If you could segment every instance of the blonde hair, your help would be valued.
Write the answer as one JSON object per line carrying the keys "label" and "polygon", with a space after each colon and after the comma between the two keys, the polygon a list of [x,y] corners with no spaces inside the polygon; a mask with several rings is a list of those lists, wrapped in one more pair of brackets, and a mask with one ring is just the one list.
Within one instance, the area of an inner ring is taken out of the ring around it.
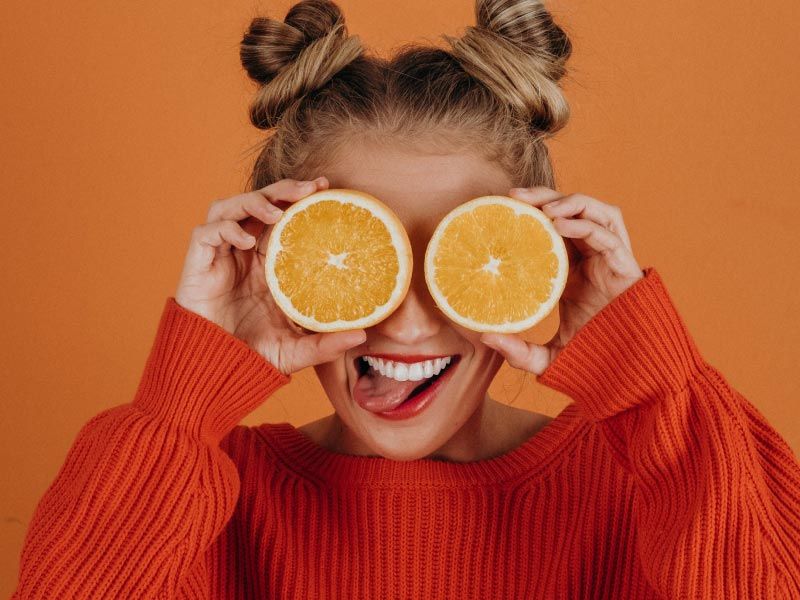
{"label": "blonde hair", "polygon": [[357,35],[349,37],[340,8],[331,0],[304,0],[292,6],[283,21],[262,17],[253,19],[242,40],[240,50],[242,66],[259,87],[250,107],[250,121],[257,127],[271,132],[262,143],[248,181],[248,189],[258,189],[285,177],[304,179],[324,174],[324,168],[345,146],[359,139],[388,140],[391,144],[431,150],[435,146],[442,151],[471,150],[500,165],[516,186],[556,186],[545,140],[566,125],[570,109],[558,84],[566,73],[565,64],[571,53],[571,42],[539,0],[475,0],[476,25],[467,27],[462,37],[443,36],[448,48],[407,43],[387,59],[367,55]]}

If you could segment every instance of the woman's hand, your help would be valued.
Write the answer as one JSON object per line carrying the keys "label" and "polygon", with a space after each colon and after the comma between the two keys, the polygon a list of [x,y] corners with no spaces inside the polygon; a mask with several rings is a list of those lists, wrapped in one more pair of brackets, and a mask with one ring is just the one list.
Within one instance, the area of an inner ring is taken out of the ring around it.
{"label": "woman's hand", "polygon": [[565,240],[570,262],[569,274],[564,291],[559,301],[560,325],[555,337],[544,346],[529,343],[514,335],[487,333],[481,335],[481,342],[501,353],[511,366],[541,375],[582,326],[615,298],[645,275],[633,255],[629,237],[619,208],[581,194],[564,195],[544,186],[531,188],[513,188],[509,195],[539,208],[552,220],[556,230]]}
{"label": "woman's hand", "polygon": [[364,341],[364,330],[329,333],[310,333],[289,320],[276,305],[266,284],[264,259],[268,230],[283,214],[277,202],[292,203],[330,185],[325,177],[311,181],[284,179],[258,190],[215,201],[210,206],[206,223],[194,228],[175,299],[179,305],[206,318],[242,340],[286,375],[308,366],[332,360],[346,350]]}

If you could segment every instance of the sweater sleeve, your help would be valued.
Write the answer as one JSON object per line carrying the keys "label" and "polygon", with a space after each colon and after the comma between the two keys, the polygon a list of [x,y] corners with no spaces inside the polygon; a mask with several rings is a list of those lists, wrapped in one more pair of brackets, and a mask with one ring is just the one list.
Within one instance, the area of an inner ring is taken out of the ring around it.
{"label": "sweater sleeve", "polygon": [[643,269],[644,276],[584,325],[536,381],[569,395],[602,433],[612,455],[633,478],[638,557],[651,584],[667,598],[800,598],[800,465],[789,446],[748,400],[728,383],[721,373],[701,357],[657,272],[651,267]]}
{"label": "sweater sleeve", "polygon": [[28,528],[21,553],[19,579],[13,598],[174,598],[182,580],[222,531],[234,512],[240,484],[236,468],[220,446],[221,439],[245,416],[290,379],[242,341],[207,319],[180,306],[173,297],[167,299],[134,401],[107,409],[93,417],[79,431],[58,474],[37,505]]}

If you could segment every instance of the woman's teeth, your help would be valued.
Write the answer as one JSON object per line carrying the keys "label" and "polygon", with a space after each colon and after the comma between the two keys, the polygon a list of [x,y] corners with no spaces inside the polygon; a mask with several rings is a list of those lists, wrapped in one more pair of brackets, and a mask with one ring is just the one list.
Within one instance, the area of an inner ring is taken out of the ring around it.
{"label": "woman's teeth", "polygon": [[452,356],[419,362],[413,363],[408,363],[386,360],[380,358],[369,356],[360,357],[373,369],[384,376],[399,381],[417,381],[430,378],[438,374],[451,362]]}

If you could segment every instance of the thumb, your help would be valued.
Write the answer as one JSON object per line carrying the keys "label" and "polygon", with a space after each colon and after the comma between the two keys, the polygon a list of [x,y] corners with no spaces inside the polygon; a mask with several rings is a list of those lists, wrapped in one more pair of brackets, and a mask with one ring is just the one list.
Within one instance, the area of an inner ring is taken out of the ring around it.
{"label": "thumb", "polygon": [[331,361],[339,356],[347,350],[360,344],[366,340],[366,332],[362,329],[328,333],[317,333],[303,336],[298,342],[298,359],[294,369],[298,370],[305,367]]}
{"label": "thumb", "polygon": [[544,372],[550,362],[550,352],[546,347],[528,342],[515,335],[492,333],[483,333],[480,338],[481,342],[495,350],[503,356],[510,366],[539,375]]}

